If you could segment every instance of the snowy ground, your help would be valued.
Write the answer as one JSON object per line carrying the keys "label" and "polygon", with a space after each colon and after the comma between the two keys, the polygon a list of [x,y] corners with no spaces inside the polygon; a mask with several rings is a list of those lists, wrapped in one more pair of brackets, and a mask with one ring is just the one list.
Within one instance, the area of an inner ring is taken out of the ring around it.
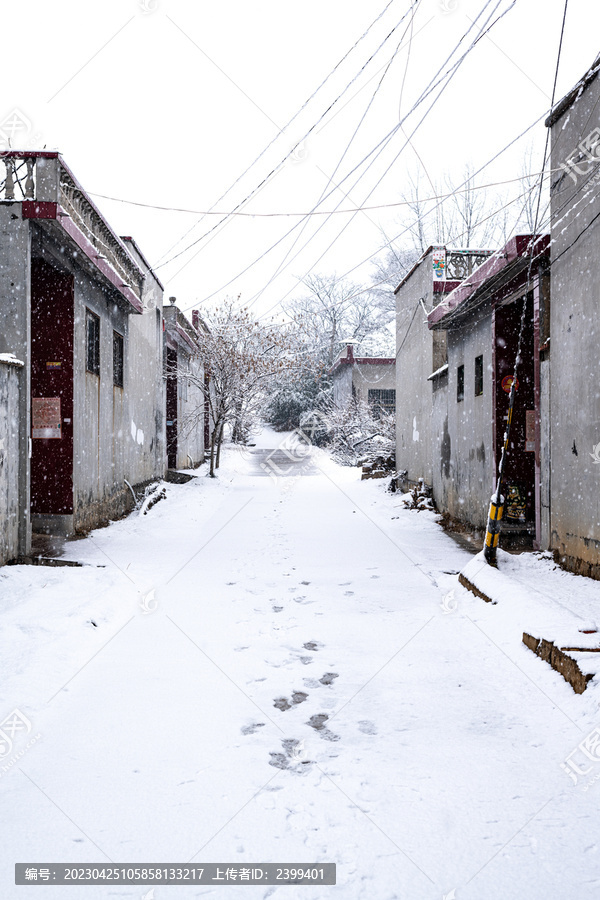
{"label": "snowy ground", "polygon": [[[473,559],[440,530],[432,513],[406,511],[381,481],[360,482],[357,470],[342,469],[318,453],[304,477],[270,478],[260,466],[266,456],[229,450],[217,481],[201,476],[186,485],[167,485],[167,498],[144,516],[134,515],[67,547],[66,556],[87,563],[83,568],[11,567],[0,570],[1,719],[17,708],[32,724],[30,733],[17,732],[9,755],[0,761],[2,825],[1,898],[143,898],[151,886],[15,887],[14,862],[137,863],[337,863],[335,887],[158,886],[154,899],[203,897],[362,898],[370,900],[490,900],[551,897],[582,900],[600,896],[599,838],[600,758],[594,730],[600,723],[600,690],[594,682],[582,696],[520,643],[527,610],[515,602],[483,603],[458,585],[456,573]],[[600,586],[576,578],[586,589],[585,622]],[[259,445],[276,448],[283,436],[265,431]],[[538,585],[551,577],[551,563],[539,559]]]}

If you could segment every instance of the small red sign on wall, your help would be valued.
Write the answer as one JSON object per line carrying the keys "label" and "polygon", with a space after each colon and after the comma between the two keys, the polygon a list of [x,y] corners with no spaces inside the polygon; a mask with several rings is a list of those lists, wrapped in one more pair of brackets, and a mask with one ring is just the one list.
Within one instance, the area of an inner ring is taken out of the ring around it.
{"label": "small red sign on wall", "polygon": [[[511,388],[513,381],[513,375],[506,375],[502,380],[501,384],[502,388],[507,394],[510,393]],[[515,385],[515,391],[517,391],[519,387],[519,382],[516,378]]]}
{"label": "small red sign on wall", "polygon": [[61,438],[61,422],[60,397],[54,397],[52,398],[32,398],[32,438],[37,439],[57,439]]}

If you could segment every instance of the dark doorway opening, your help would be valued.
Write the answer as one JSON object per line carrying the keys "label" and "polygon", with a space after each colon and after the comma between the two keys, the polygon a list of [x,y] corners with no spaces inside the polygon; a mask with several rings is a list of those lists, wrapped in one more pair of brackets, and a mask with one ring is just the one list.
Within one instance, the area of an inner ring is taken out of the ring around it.
{"label": "dark doorway opening", "polygon": [[[513,411],[507,457],[505,463],[502,492],[505,498],[503,529],[511,528],[531,532],[535,531],[536,515],[536,417],[539,412],[536,407],[534,356],[533,295],[529,292],[526,303],[525,324]],[[522,298],[504,306],[498,306],[494,311],[494,332],[495,354],[494,379],[495,414],[494,452],[497,473],[503,446],[508,413],[509,395],[515,364],[523,303]]]}
{"label": "dark doorway opening", "polygon": [[47,515],[71,515],[73,511],[73,352],[74,330],[74,281],[72,275],[61,272],[42,260],[34,258],[32,262],[31,295],[31,346],[32,448],[30,486],[32,514]]}
{"label": "dark doorway opening", "polygon": [[175,469],[177,462],[177,428],[178,398],[177,359],[177,350],[167,346],[166,353],[167,372],[166,387],[166,425],[167,459],[169,469]]}

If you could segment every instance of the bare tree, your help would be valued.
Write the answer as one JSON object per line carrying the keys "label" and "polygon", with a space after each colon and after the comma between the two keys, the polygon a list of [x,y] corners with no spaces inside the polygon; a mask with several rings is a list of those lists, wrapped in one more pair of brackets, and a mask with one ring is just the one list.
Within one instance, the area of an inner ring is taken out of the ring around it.
{"label": "bare tree", "polygon": [[314,274],[307,277],[303,282],[307,289],[307,293],[287,304],[286,310],[304,335],[306,344],[311,350],[316,365],[327,371],[334,363],[340,344],[346,341],[361,341],[383,329],[393,314],[374,303],[371,288],[361,286],[333,275],[329,276]]}
{"label": "bare tree", "polygon": [[[220,453],[227,425],[231,427],[235,438],[242,441],[262,411],[269,382],[295,365],[294,344],[286,327],[273,321],[260,322],[252,316],[247,308],[240,308],[234,300],[228,299],[207,313],[199,321],[197,344],[198,375],[189,376],[201,391],[203,404],[189,413],[184,424],[185,428],[198,427],[204,416],[204,403],[208,406],[213,427],[210,451],[210,474],[213,478],[220,463]],[[201,369],[210,376],[206,379]]]}

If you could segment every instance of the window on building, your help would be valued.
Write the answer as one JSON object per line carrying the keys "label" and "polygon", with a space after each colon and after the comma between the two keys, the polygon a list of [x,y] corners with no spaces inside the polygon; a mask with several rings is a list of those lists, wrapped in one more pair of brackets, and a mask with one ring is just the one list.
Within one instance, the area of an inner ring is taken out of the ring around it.
{"label": "window on building", "polygon": [[124,384],[124,339],[122,335],[115,331],[113,331],[113,381],[114,385],[123,388]]}
{"label": "window on building", "polygon": [[86,367],[88,371],[98,376],[100,375],[100,318],[89,310],[86,310]]}
{"label": "window on building", "polygon": [[483,354],[475,358],[475,369],[474,390],[475,396],[479,396],[483,394]]}
{"label": "window on building", "polygon": [[460,402],[464,400],[464,365],[457,366],[457,402]]}
{"label": "window on building", "polygon": [[378,389],[368,389],[368,402],[373,408],[373,412],[377,417],[381,411],[388,413],[395,413],[396,399],[396,393],[395,389],[380,390]]}

